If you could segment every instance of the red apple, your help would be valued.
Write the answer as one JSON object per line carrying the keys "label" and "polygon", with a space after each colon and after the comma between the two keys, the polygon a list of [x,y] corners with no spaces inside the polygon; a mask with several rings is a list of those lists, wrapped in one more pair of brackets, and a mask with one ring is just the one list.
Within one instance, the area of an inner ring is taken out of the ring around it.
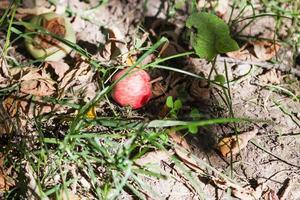
{"label": "red apple", "polygon": [[[150,99],[152,95],[151,84],[150,80],[151,80],[149,74],[145,71],[141,69],[137,68],[135,68],[128,73],[128,75],[116,84],[113,89],[112,94],[113,99],[120,105],[123,106],[129,106],[133,108],[133,109],[137,109],[143,107]],[[127,69],[123,69],[113,76],[112,80],[114,81],[118,79],[125,73],[126,73]]]}

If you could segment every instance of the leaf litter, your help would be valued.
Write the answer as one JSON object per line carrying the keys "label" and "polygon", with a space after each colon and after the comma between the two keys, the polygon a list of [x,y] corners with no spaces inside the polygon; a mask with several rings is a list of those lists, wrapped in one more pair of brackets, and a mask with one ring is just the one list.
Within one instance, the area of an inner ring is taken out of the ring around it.
{"label": "leaf litter", "polygon": [[[94,79],[96,74],[85,60],[75,61],[79,63],[66,63],[62,61],[48,63],[40,68],[32,67],[25,69],[16,71],[11,69],[4,59],[2,59],[1,84],[11,84],[6,82],[20,82],[20,89],[23,94],[14,99],[8,98],[6,103],[6,107],[10,107],[9,112],[15,116],[20,109],[27,113],[30,101],[25,95],[32,95],[41,97],[50,95],[57,96],[61,99],[66,98],[74,98],[73,101],[78,102],[83,101],[87,102],[94,97],[98,89],[98,84],[95,84]],[[238,52],[227,53],[228,56],[235,59],[247,61],[267,61],[275,58],[281,46],[276,43],[261,41],[252,41],[243,46]],[[99,60],[103,59],[109,62],[120,55],[125,55],[121,60],[122,64],[126,63],[128,49],[127,48],[128,44],[125,40],[125,33],[121,33],[122,37],[116,36],[120,29],[113,27],[114,31],[111,29],[107,29],[110,33],[104,44],[103,51],[100,53]],[[193,158],[190,145],[181,135],[171,131],[169,135],[175,143],[182,146],[187,152],[181,150],[175,147],[174,152],[190,169],[205,175],[207,171]],[[255,136],[254,132],[247,133],[225,138],[219,144],[223,156],[229,156],[230,151],[234,154],[238,153],[243,154],[240,150],[247,147],[246,151],[252,153],[254,150],[247,146],[248,141]],[[248,187],[242,187],[222,178],[211,175],[211,179],[216,186],[224,191],[231,187],[233,195],[241,199],[253,199],[253,195],[257,197],[256,193],[260,193],[259,189]],[[165,84],[165,80],[154,83],[157,89],[156,96],[172,96],[176,97],[182,95],[176,90],[183,86],[182,82],[187,80],[181,77],[167,75],[167,84]],[[201,82],[197,80],[192,80],[191,84],[187,84],[189,92],[196,102],[207,101],[214,97],[216,91]],[[171,155],[166,155],[165,152],[155,151],[145,155],[140,164],[148,163],[166,160]],[[280,84],[282,80],[279,73],[272,71],[258,76],[261,81],[274,84]],[[167,48],[159,55],[163,57],[170,55],[175,55],[183,50],[176,40],[172,40]],[[252,90],[251,86],[237,88],[237,90]],[[153,61],[158,56],[152,55],[146,63]],[[228,12],[219,8],[219,15],[221,16]],[[194,71],[204,71],[197,64]],[[96,28],[85,22],[81,22],[84,26]],[[92,110],[91,118],[94,118],[96,111]],[[21,78],[17,79],[10,79],[17,75]],[[174,88],[172,92],[169,89],[170,85]],[[80,21],[80,17],[76,16],[76,20]],[[203,57],[211,58],[211,54]],[[30,11],[24,14],[29,14],[35,11]],[[226,0],[220,3],[227,4]],[[33,175],[28,174],[28,177],[33,177]],[[205,68],[210,67],[206,63]],[[243,99],[243,101],[248,101],[248,99]],[[166,114],[160,116],[164,118]],[[28,168],[27,172],[32,172]],[[155,77],[159,77],[156,73]],[[230,140],[230,145],[227,144]],[[63,195],[66,192],[62,191]]]}

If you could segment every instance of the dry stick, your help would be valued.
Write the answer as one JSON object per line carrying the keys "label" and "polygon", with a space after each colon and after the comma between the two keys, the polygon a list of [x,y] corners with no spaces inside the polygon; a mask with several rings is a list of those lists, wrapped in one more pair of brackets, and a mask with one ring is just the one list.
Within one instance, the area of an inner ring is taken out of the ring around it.
{"label": "dry stick", "polygon": [[227,57],[218,57],[217,60],[217,62],[220,62],[225,63],[223,62],[238,64],[245,64],[256,65],[261,67],[265,69],[274,69],[272,68],[278,69],[281,71],[285,72],[289,72],[299,77],[300,77],[300,69],[293,68],[289,69],[290,68],[286,65],[282,64],[274,64],[266,62],[246,61],[236,59]]}
{"label": "dry stick", "polygon": [[290,192],[292,188],[293,184],[293,177],[292,179],[288,178],[284,181],[284,185],[283,186],[278,193],[279,193],[279,196],[280,200],[287,200],[288,195]]}
{"label": "dry stick", "polygon": [[163,80],[163,77],[161,76],[159,77],[154,79],[150,81],[150,84],[152,84],[159,81]]}
{"label": "dry stick", "polygon": [[289,162],[278,156],[274,154],[272,154],[272,152],[266,149],[258,144],[254,141],[250,140],[250,142],[258,148],[270,155],[276,158],[282,162],[289,165],[293,167],[299,168],[300,170],[300,166]]}

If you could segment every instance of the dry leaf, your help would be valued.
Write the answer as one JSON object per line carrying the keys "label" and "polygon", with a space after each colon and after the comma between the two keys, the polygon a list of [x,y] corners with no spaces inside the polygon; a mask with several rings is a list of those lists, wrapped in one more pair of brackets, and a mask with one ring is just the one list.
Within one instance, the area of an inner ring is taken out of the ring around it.
{"label": "dry leaf", "polygon": [[168,132],[168,134],[173,141],[184,148],[184,149],[189,150],[190,150],[190,147],[186,140],[182,135],[178,133],[173,129],[169,129]]}
{"label": "dry leaf", "polygon": [[254,46],[254,50],[255,54],[259,61],[266,61],[271,59],[276,55],[279,50],[280,46],[278,43],[275,43],[267,41],[251,41],[250,44],[252,44]]}
{"label": "dry leaf", "polygon": [[276,194],[274,190],[270,189],[267,189],[269,190],[265,193],[263,198],[265,199],[263,200],[279,200],[279,198],[277,194]]}
{"label": "dry leaf", "polygon": [[275,44],[271,42],[267,41],[249,41],[249,42],[242,46],[239,50],[232,52],[225,53],[228,57],[240,60],[247,61],[257,62],[262,61],[266,61],[272,59],[276,54],[279,51],[280,45],[276,43]]}
{"label": "dry leaf", "polygon": [[12,117],[16,116],[17,112],[20,110],[25,111],[27,109],[28,103],[28,102],[17,97],[12,96],[8,96],[2,103],[3,107],[8,114]]}
{"label": "dry leaf", "polygon": [[242,187],[228,180],[223,179],[214,177],[212,177],[212,180],[217,187],[223,190],[226,190],[230,188],[232,192],[232,195],[242,200],[255,200],[260,198],[261,197],[262,189],[262,185],[260,185],[255,189],[250,186],[248,186]]}
{"label": "dry leaf", "polygon": [[167,89],[167,88],[166,84],[164,87],[161,82],[157,81],[158,82],[154,82],[152,85],[152,98],[158,97],[166,93]]}
{"label": "dry leaf", "polygon": [[258,77],[261,82],[264,83],[276,84],[280,84],[280,83],[282,79],[281,72],[276,70],[277,69],[272,69],[270,70],[269,70],[263,74]]}
{"label": "dry leaf", "polygon": [[58,80],[56,81],[61,81],[65,74],[70,68],[69,65],[63,62],[57,61],[49,61],[46,63],[51,64],[46,67],[47,68],[48,66],[54,69],[54,71],[58,77]]}
{"label": "dry leaf", "polygon": [[258,61],[258,60],[254,55],[249,52],[248,48],[250,48],[250,47],[249,43],[246,43],[246,44],[242,46],[239,50],[231,52],[226,53],[227,56],[231,58],[235,58],[234,59],[246,61],[246,60],[253,61]]}
{"label": "dry leaf", "polygon": [[[255,189],[249,186],[243,187],[240,186],[229,180],[216,177],[213,175],[209,175],[210,178],[214,183],[217,187],[223,190],[226,190],[230,188],[232,192],[232,195],[242,200],[253,200],[257,199],[261,196],[262,190],[262,185],[261,185]],[[187,166],[191,169],[201,174],[207,174],[207,172],[199,166],[198,162],[191,155],[191,153],[185,150],[181,147],[175,146],[174,150],[176,154],[184,163]]]}
{"label": "dry leaf", "polygon": [[95,83],[89,83],[85,86],[84,97],[84,101],[87,102],[88,102],[93,99],[96,95],[98,89]]}
{"label": "dry leaf", "polygon": [[45,70],[35,69],[29,69],[30,71],[19,80],[21,80],[21,84],[20,91],[26,94],[29,94],[37,96],[48,96],[52,95],[55,91],[55,87],[53,86],[55,83],[46,72]]}
{"label": "dry leaf", "polygon": [[175,147],[174,150],[176,154],[183,162],[183,163],[191,169],[201,174],[205,173],[205,170],[199,167],[197,162],[192,158],[193,157],[189,155],[192,154],[188,151],[182,149],[182,147]]}
{"label": "dry leaf", "polygon": [[0,103],[0,135],[4,134],[8,134],[12,132],[13,126],[13,122],[12,124],[11,118],[8,114],[7,110],[6,112],[4,105],[3,107],[4,102],[2,102],[2,106]]}
{"label": "dry leaf", "polygon": [[123,59],[122,60],[126,62],[126,61],[128,57],[127,53],[128,51],[126,42],[124,40],[125,37],[117,27],[113,27],[109,29],[107,29],[108,33],[108,37],[103,49],[102,50],[100,54],[106,61],[108,61],[120,55],[122,55]]}
{"label": "dry leaf", "polygon": [[164,45],[160,48],[159,57],[162,57],[163,58],[175,55],[182,53],[185,51],[182,47],[175,42],[171,41],[168,42],[163,44]]}
{"label": "dry leaf", "polygon": [[0,174],[0,191],[8,191],[10,187],[14,186],[13,185],[12,183],[8,181],[8,179],[4,173],[3,173],[1,169]]}
{"label": "dry leaf", "polygon": [[221,154],[225,157],[229,157],[230,155],[234,155],[240,152],[240,150],[241,150],[247,146],[249,140],[251,140],[258,132],[257,128],[256,130],[255,128],[254,130],[242,133],[242,134],[232,136],[223,138],[218,144],[218,148]]}
{"label": "dry leaf", "polygon": [[177,146],[174,147],[174,151],[179,158],[190,168],[196,171],[196,172],[203,173],[204,171],[203,169],[199,167],[196,161],[190,156],[191,152],[190,153],[191,149],[190,146],[182,135],[178,133],[173,129],[169,129],[168,133],[170,137],[174,142],[180,146],[175,145]]}
{"label": "dry leaf", "polygon": [[169,110],[170,110],[166,104],[164,104],[160,109],[158,116],[161,118],[162,118],[166,117],[169,112]]}
{"label": "dry leaf", "polygon": [[3,160],[4,158],[2,154],[0,154],[0,190],[1,192],[5,192],[9,190],[14,184],[12,179],[6,175],[6,173],[3,167]]}

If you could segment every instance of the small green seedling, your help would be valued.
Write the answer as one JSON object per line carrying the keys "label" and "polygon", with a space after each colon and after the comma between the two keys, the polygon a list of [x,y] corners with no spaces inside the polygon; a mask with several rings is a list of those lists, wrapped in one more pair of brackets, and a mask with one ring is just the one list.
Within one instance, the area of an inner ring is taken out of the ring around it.
{"label": "small green seedling", "polygon": [[170,107],[170,116],[173,118],[177,118],[177,114],[182,107],[182,101],[179,99],[177,99],[174,101],[172,96],[168,96],[167,101],[166,99],[166,104],[169,109]]}
{"label": "small green seedling", "polygon": [[214,81],[222,85],[224,85],[226,81],[226,80],[224,76],[224,75],[219,74],[214,77]]}

